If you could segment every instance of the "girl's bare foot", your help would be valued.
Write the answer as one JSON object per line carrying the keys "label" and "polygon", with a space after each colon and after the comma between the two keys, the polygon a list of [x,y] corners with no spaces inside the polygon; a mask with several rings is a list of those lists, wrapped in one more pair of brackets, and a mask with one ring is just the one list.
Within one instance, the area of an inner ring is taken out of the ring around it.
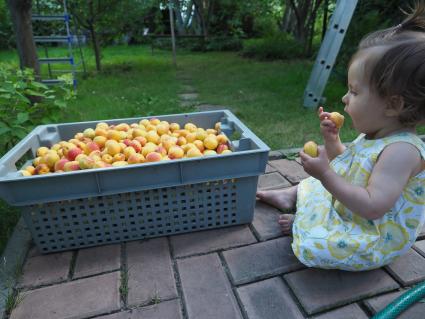
{"label": "girl's bare foot", "polygon": [[292,234],[292,227],[295,217],[295,215],[291,214],[283,214],[279,216],[279,218],[278,222],[281,227],[283,234],[290,235]]}
{"label": "girl's bare foot", "polygon": [[257,191],[256,195],[258,199],[272,206],[273,206],[282,211],[286,211],[291,209],[295,207],[297,195],[297,186],[292,186],[292,187],[276,190],[261,191]]}

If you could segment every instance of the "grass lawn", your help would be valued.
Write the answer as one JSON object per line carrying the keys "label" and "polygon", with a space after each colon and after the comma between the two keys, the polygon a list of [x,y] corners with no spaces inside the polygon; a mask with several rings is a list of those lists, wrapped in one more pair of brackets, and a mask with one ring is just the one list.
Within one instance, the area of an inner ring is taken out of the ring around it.
{"label": "grass lawn", "polygon": [[[265,62],[243,59],[236,53],[195,53],[179,51],[177,58],[177,70],[171,64],[171,52],[158,50],[152,55],[149,46],[118,46],[105,48],[102,52],[103,71],[99,73],[94,72],[94,56],[89,48],[83,49],[89,71],[87,76],[79,79],[77,99],[71,102],[67,110],[62,116],[62,122],[97,120],[138,116],[148,116],[196,111],[192,108],[179,106],[178,94],[183,88],[175,76],[178,71],[192,79],[192,85],[199,92],[201,102],[220,105],[230,109],[265,142],[274,150],[292,147],[301,147],[308,139],[322,143],[316,112],[302,107],[302,95],[314,62],[303,60]],[[331,76],[324,95],[328,98],[325,106],[326,110],[343,112],[343,105],[340,100],[345,91],[345,84]],[[3,203],[0,203],[0,253],[3,249],[8,236],[18,217],[18,213]],[[345,142],[351,141],[357,134],[351,127],[351,122],[348,116],[340,137]],[[11,51],[0,51],[0,61],[17,64],[17,54]],[[64,49],[57,48],[49,50],[50,56],[63,56]],[[423,126],[419,133],[425,133]]]}

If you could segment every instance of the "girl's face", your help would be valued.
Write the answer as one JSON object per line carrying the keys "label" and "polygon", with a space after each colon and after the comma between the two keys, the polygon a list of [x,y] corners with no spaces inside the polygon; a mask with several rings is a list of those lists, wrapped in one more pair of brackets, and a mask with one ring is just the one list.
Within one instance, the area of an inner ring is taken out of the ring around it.
{"label": "girl's face", "polygon": [[364,74],[364,64],[361,56],[351,63],[348,73],[348,92],[342,97],[342,101],[345,105],[344,111],[350,115],[354,128],[358,131],[372,137],[376,136],[386,125],[386,118],[385,114],[386,104],[385,100],[381,98],[378,94],[372,91]]}

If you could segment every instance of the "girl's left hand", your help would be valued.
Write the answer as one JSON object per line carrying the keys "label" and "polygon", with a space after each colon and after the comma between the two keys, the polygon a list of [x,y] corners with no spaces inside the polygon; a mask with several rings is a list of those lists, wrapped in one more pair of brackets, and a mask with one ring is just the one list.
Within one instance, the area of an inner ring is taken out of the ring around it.
{"label": "girl's left hand", "polygon": [[304,152],[300,151],[301,162],[303,166],[305,171],[310,175],[320,180],[323,175],[326,171],[330,169],[328,156],[325,149],[322,147],[318,147],[318,157],[312,157],[308,155]]}

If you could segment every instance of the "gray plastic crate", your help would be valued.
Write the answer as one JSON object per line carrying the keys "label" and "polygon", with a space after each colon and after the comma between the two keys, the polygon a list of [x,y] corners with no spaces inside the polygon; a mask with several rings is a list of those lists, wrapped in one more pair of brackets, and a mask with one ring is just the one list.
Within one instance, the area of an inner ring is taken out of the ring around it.
{"label": "gray plastic crate", "polygon": [[[231,141],[234,152],[229,154],[132,165],[121,167],[94,169],[25,177],[20,176],[16,163],[26,155],[33,158],[38,147],[43,146],[50,147],[61,140],[67,140],[86,128],[95,126],[99,121],[45,125],[36,128],[0,160],[0,197],[11,205],[22,207],[23,216],[31,231],[35,243],[42,252],[49,252],[124,241],[248,223],[252,222],[258,176],[264,173],[268,157],[269,148],[228,110],[160,116],[154,116],[162,120],[183,124],[190,122],[205,128],[213,127],[216,122],[222,122],[222,131],[230,138],[236,131],[239,139]],[[103,121],[111,124],[139,122],[142,118],[130,118]]]}

